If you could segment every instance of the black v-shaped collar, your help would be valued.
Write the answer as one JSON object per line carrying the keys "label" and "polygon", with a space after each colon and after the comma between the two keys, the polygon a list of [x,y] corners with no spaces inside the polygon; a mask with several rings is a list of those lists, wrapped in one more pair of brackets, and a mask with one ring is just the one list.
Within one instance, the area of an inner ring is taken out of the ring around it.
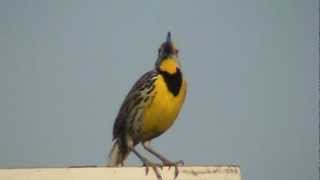
{"label": "black v-shaped collar", "polygon": [[157,69],[160,74],[164,79],[168,89],[174,96],[177,96],[179,93],[182,86],[182,74],[179,68],[176,68],[176,72],[173,74],[168,73],[168,72]]}

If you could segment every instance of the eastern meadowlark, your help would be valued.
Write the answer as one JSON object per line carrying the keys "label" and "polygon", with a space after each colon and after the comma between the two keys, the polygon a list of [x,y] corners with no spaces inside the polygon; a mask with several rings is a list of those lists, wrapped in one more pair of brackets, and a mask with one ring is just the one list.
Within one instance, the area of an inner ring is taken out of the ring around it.
{"label": "eastern meadowlark", "polygon": [[[158,56],[154,69],[144,74],[134,85],[126,97],[119,111],[114,124],[113,131],[113,137],[114,143],[109,156],[109,166],[117,166],[122,165],[131,151],[141,160],[144,166],[146,166],[146,173],[148,173],[148,167],[152,167],[158,179],[162,179],[159,172],[157,166],[175,166],[175,177],[179,176],[178,165],[183,163],[183,161],[172,162],[158,153],[149,146],[152,139],[159,136],[167,130],[169,129],[176,119],[184,101],[186,95],[187,85],[182,73],[178,55],[178,51],[172,41],[170,32],[168,32],[166,41],[159,47]],[[146,150],[161,160],[162,164],[153,163],[138,152],[134,147],[141,142],[145,150]]]}

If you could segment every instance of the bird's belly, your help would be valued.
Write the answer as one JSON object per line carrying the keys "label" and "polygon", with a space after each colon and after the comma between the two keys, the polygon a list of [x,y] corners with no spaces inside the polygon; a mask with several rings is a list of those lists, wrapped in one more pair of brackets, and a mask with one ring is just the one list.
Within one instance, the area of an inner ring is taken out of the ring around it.
{"label": "bird's belly", "polygon": [[177,96],[173,96],[170,92],[168,92],[166,88],[163,84],[158,82],[155,95],[150,105],[145,108],[143,115],[142,138],[143,140],[147,140],[151,139],[160,135],[168,129],[169,129],[176,119],[184,101],[185,95],[185,83],[182,87],[181,91]]}

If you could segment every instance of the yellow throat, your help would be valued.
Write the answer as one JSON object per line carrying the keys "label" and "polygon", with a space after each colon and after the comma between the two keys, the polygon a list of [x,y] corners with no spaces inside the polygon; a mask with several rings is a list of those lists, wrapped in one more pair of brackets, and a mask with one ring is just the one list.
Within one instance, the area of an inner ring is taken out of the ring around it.
{"label": "yellow throat", "polygon": [[160,71],[156,81],[155,82],[155,87],[153,101],[149,104],[144,111],[143,116],[143,129],[142,127],[143,134],[143,139],[147,140],[156,137],[160,135],[168,129],[169,129],[176,119],[179,113],[184,101],[186,94],[186,89],[187,85],[185,81],[182,76],[182,72],[180,71],[180,67],[176,60],[171,58],[169,58],[162,61],[159,68]]}

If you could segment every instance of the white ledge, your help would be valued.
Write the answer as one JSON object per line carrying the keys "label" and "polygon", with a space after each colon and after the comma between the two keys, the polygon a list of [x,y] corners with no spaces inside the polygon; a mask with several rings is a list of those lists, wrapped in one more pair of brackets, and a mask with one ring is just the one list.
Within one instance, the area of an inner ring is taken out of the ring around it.
{"label": "white ledge", "polygon": [[[0,179],[7,180],[94,180],[148,180],[152,179],[157,180],[157,179],[151,167],[149,170],[149,174],[147,176],[145,173],[145,167],[122,167],[118,168],[110,167],[73,167],[69,168],[41,168],[19,169],[0,169]],[[192,180],[196,179],[207,180],[241,180],[240,173],[240,166],[184,166],[179,168],[180,172],[177,180]],[[160,171],[163,180],[174,180],[174,168],[163,167]]]}

